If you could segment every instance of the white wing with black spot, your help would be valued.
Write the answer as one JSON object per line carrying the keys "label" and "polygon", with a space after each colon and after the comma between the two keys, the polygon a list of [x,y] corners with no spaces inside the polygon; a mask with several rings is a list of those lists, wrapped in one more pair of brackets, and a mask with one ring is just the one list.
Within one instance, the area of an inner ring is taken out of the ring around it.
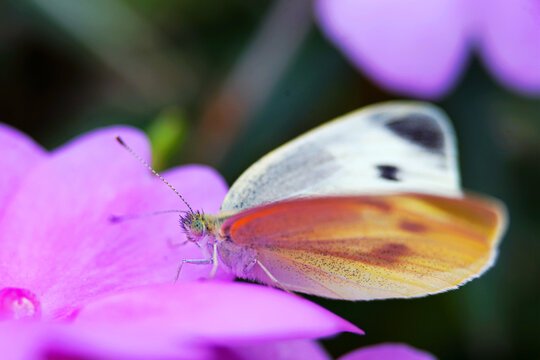
{"label": "white wing with black spot", "polygon": [[234,212],[271,202],[290,198],[334,195],[375,194],[399,192],[413,192],[460,197],[461,192],[454,133],[447,117],[440,109],[427,103],[402,101],[394,101],[370,106],[346,115],[319,127],[287,143],[263,157],[244,172],[232,186],[222,205],[222,213]]}

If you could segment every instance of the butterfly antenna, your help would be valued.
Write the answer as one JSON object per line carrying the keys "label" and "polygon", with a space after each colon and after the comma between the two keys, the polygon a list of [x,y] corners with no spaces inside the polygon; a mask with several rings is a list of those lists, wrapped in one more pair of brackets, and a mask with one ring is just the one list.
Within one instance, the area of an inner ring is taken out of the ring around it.
{"label": "butterfly antenna", "polygon": [[191,213],[195,213],[191,207],[188,203],[178,191],[166,180],[156,171],[143,159],[133,150],[118,136],[117,135],[116,139],[119,143],[121,145],[137,159],[144,165],[156,176],[162,181],[171,189],[175,192],[178,196],[186,205],[189,209]]}

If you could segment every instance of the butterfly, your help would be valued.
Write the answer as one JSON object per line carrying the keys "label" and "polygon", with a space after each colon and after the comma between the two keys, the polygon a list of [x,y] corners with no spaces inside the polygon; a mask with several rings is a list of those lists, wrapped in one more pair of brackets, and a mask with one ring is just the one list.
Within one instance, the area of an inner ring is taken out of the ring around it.
{"label": "butterfly", "polygon": [[221,264],[239,277],[297,292],[338,299],[359,300],[418,297],[450,290],[484,273],[495,262],[498,245],[506,228],[507,217],[504,205],[495,199],[463,193],[460,182],[454,133],[447,116],[431,103],[395,101],[370,106],[353,112],[321,126],[295,139],[266,155],[245,171],[230,188],[217,216],[191,210],[180,216],[180,222],[188,240],[200,246],[206,256],[202,259],[184,259],[178,269],[177,278],[184,264],[212,264],[211,277]]}

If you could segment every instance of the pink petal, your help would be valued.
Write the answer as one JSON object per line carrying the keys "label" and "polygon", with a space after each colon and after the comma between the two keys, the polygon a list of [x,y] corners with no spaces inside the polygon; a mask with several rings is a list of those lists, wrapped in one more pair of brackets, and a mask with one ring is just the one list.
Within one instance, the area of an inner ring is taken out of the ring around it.
{"label": "pink petal", "polygon": [[479,31],[481,50],[487,65],[502,83],[516,90],[535,95],[540,95],[540,2],[536,0],[481,0],[478,19],[480,23]]}
{"label": "pink petal", "polygon": [[355,65],[364,70],[380,85],[395,92],[430,98],[441,96],[452,86],[461,72],[467,53],[468,42],[466,33],[469,22],[467,8],[461,0],[439,0],[435,1],[417,0],[406,1],[394,0],[318,0],[316,4],[316,13],[323,30],[349,58]]}
{"label": "pink petal", "polygon": [[21,181],[30,169],[38,163],[41,159],[45,158],[46,153],[43,149],[27,136],[8,126],[0,123],[0,167],[2,174],[0,177],[0,217],[10,199],[17,190]]}
{"label": "pink petal", "polygon": [[111,324],[60,324],[41,322],[28,323],[20,322],[0,322],[0,353],[3,359],[18,360],[61,359],[144,359],[234,360],[249,360],[253,359],[266,360],[329,360],[330,358],[319,344],[310,340],[294,340],[234,346],[204,346],[164,336],[157,332],[151,334],[141,329],[120,329]]}
{"label": "pink petal", "polygon": [[[44,318],[65,317],[94,296],[131,287],[155,283],[172,283],[179,263],[183,258],[202,258],[201,250],[192,244],[174,247],[171,243],[180,243],[185,240],[178,223],[178,214],[168,214],[127,221],[117,224],[109,220],[112,215],[122,215],[169,209],[185,210],[185,206],[170,189],[154,176],[114,140],[118,134],[144,158],[148,158],[148,143],[140,132],[127,128],[112,128],[97,131],[76,140],[54,152],[26,175],[0,222],[0,288],[11,287],[31,290],[41,302],[41,310]],[[195,209],[204,208],[208,211],[217,211],[226,192],[226,185],[218,174],[206,167],[189,166],[166,173],[167,178],[182,192]],[[181,275],[182,280],[207,276],[210,270],[208,266],[190,266]]]}
{"label": "pink petal", "polygon": [[354,351],[339,358],[339,360],[392,360],[396,359],[405,360],[435,360],[436,358],[432,355],[426,352],[416,349],[404,344],[400,344],[386,343],[362,348]]}
{"label": "pink petal", "polygon": [[0,322],[0,354],[11,359],[74,358],[136,359],[159,358],[192,359],[302,359],[327,360],[327,356],[317,344],[306,340],[315,337],[332,335],[342,331],[361,332],[358,328],[319,306],[299,297],[271,288],[257,285],[214,281],[200,282],[184,282],[173,285],[157,285],[138,288],[97,299],[82,310],[72,323],[60,323],[25,321]]}
{"label": "pink petal", "polygon": [[329,356],[317,342],[306,340],[294,340],[288,341],[273,342],[253,345],[230,347],[225,347],[217,349],[214,358],[224,360],[249,360],[253,359],[264,360],[330,360]]}
{"label": "pink petal", "polygon": [[251,284],[214,281],[185,282],[174,285],[160,285],[144,287],[105,297],[86,306],[79,314],[75,322],[79,324],[111,323],[121,327],[145,329],[150,332],[157,331],[164,337],[187,339],[199,344],[233,346],[261,342],[316,338],[328,336],[345,331],[363,333],[360,329],[323,308],[300,297],[269,287]]}
{"label": "pink petal", "polygon": [[[3,359],[17,360],[84,359],[178,359],[211,359],[215,351],[210,348],[203,348],[180,341],[170,342],[170,338],[164,339],[157,333],[151,334],[143,333],[138,329],[125,329],[121,336],[117,336],[118,328],[108,324],[87,324],[83,326],[45,322],[30,322],[0,322],[0,353]],[[152,341],[141,341],[142,336],[147,340],[152,339]]]}

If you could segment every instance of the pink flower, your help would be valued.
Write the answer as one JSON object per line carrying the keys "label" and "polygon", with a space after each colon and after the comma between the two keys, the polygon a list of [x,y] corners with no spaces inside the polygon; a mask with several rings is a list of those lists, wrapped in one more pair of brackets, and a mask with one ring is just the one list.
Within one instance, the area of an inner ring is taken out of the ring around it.
{"label": "pink flower", "polygon": [[515,90],[532,95],[540,95],[540,2],[533,0],[414,0],[410,1],[388,0],[318,0],[316,10],[320,22],[324,31],[344,52],[354,64],[363,69],[380,85],[395,92],[430,98],[441,96],[452,87],[463,70],[471,48],[475,48],[487,66],[501,83]]}
{"label": "pink flower", "polygon": [[[185,240],[174,214],[114,223],[109,220],[111,216],[170,209],[184,209],[183,205],[173,193],[116,143],[115,136],[119,135],[145,158],[149,158],[147,141],[139,131],[124,127],[115,127],[95,131],[76,139],[49,154],[24,135],[4,125],[0,125],[0,310],[0,353],[4,359],[31,359],[68,357],[101,358],[146,358],[211,359],[225,352],[234,358],[263,358],[293,349],[320,359],[328,357],[311,339],[347,331],[362,333],[358,328],[324,309],[297,296],[264,286],[229,282],[231,276],[219,270],[214,281],[194,281],[209,274],[209,266],[185,266],[179,284],[172,284],[180,259],[201,257],[201,250],[192,244],[176,246]],[[179,189],[193,208],[216,213],[228,188],[221,177],[208,167],[192,165],[170,170],[162,174]]]}

